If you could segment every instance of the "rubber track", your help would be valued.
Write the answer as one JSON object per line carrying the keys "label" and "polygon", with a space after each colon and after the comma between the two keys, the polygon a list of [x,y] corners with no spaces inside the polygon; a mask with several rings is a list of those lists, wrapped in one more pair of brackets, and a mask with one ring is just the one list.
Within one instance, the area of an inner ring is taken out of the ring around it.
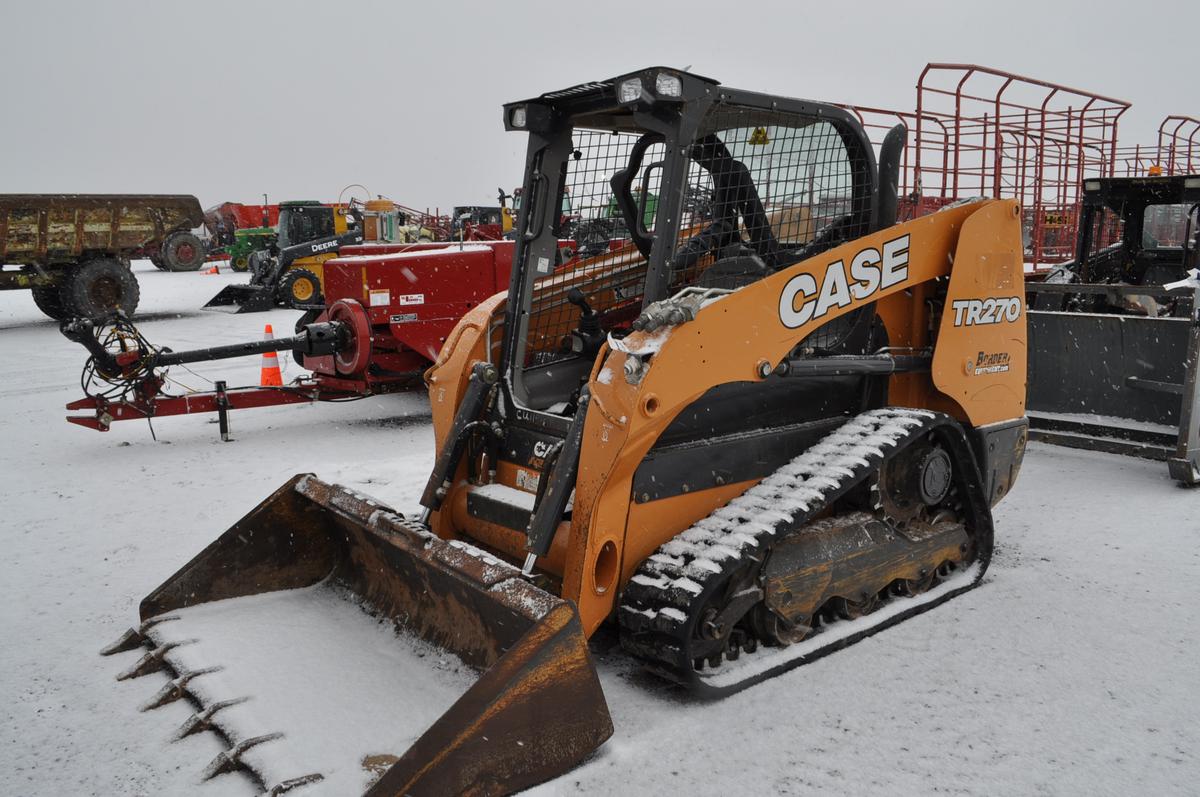
{"label": "rubber track", "polygon": [[[960,424],[947,415],[924,410],[885,407],[859,414],[735,499],[670,540],[642,563],[623,593],[618,613],[622,646],[653,671],[707,697],[725,696],[846,646],[877,631],[929,609],[979,584],[990,559],[993,539],[990,509],[983,498],[978,468]],[[804,655],[730,685],[718,686],[705,682],[694,669],[688,647],[702,609],[739,570],[762,563],[774,539],[800,527],[881,467],[883,461],[936,428],[955,461],[960,494],[965,491],[964,506],[975,542],[978,570],[971,582],[932,601],[898,613],[855,634],[836,639]]]}

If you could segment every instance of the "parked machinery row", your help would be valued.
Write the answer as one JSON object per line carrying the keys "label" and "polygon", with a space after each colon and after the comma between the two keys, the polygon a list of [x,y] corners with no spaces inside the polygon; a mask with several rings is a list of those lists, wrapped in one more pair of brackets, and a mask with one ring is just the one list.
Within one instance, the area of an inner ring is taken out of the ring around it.
{"label": "parked machinery row", "polygon": [[30,290],[39,309],[51,318],[96,317],[119,307],[128,316],[136,311],[140,295],[138,283],[130,268],[130,260],[144,258],[169,271],[196,271],[207,257],[204,242],[191,231],[205,222],[197,198],[184,195],[0,195],[0,290]]}

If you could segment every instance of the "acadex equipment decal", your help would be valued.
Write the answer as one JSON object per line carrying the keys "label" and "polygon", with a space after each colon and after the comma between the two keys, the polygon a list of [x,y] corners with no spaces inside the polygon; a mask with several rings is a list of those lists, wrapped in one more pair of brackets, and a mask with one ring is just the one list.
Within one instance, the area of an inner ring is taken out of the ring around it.
{"label": "acadex equipment decal", "polygon": [[[905,234],[884,243],[880,249],[869,247],[862,249],[851,258],[848,278],[844,261],[839,259],[828,265],[819,285],[812,274],[804,273],[796,275],[786,283],[780,295],[779,318],[788,329],[794,329],[826,315],[833,309],[848,307],[855,301],[862,301],[880,291],[904,282],[908,277],[910,234]],[[797,299],[801,295],[804,300],[797,309]]]}

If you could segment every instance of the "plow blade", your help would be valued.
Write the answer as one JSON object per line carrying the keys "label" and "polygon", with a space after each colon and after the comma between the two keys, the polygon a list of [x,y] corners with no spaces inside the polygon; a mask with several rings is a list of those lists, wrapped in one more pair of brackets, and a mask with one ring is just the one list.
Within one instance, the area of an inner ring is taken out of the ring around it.
{"label": "plow blade", "polygon": [[1191,317],[1161,317],[1031,310],[1028,314],[1029,354],[1029,378],[1027,402],[1031,439],[1066,446],[1166,461],[1171,477],[1188,486],[1200,483],[1200,391],[1197,386],[1197,371],[1200,358],[1200,325]]}
{"label": "plow blade", "polygon": [[276,305],[274,291],[270,288],[265,286],[248,284],[232,284],[226,286],[204,305],[204,309],[208,309],[237,314],[242,313],[261,312],[273,309]]}
{"label": "plow blade", "polygon": [[156,693],[147,689],[145,710],[182,697],[197,708],[179,735],[213,729],[230,747],[202,772],[205,778],[242,770],[268,793],[401,795],[442,794],[508,794],[573,769],[612,734],[612,723],[574,605],[527,583],[515,568],[469,545],[439,539],[424,527],[359,494],[305,475],[294,477],[140,603],[141,624],[104,652],[140,650],[120,679],[165,670],[168,680]]}

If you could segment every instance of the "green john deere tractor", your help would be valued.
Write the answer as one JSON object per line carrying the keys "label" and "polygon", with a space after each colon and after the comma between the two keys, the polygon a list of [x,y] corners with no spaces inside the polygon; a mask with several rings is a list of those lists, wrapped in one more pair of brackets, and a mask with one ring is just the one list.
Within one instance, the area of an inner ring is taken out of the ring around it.
{"label": "green john deere tractor", "polygon": [[267,249],[276,244],[278,239],[278,231],[273,227],[268,226],[240,229],[234,231],[234,241],[228,248],[231,267],[234,271],[245,272],[250,269],[250,257],[254,252]]}

